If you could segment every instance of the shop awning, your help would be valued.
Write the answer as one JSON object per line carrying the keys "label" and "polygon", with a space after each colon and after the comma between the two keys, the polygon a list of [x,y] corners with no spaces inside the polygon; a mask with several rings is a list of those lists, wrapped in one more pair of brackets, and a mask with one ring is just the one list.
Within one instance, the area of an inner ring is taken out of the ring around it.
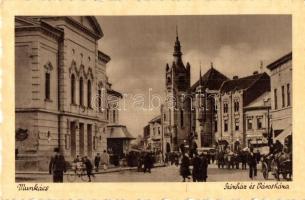
{"label": "shop awning", "polygon": [[289,136],[290,135],[292,135],[292,125],[290,125],[282,131],[276,138],[275,136],[275,141],[278,140],[279,140],[283,145],[284,143],[285,138]]}

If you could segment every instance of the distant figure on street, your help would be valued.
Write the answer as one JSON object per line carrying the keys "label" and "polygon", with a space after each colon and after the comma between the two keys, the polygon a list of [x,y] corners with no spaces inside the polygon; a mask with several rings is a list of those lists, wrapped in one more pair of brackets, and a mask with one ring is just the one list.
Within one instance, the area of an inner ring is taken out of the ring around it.
{"label": "distant figure on street", "polygon": [[224,153],[222,150],[218,152],[217,159],[218,168],[224,168],[225,158],[224,157]]}
{"label": "distant figure on street", "polygon": [[109,155],[106,150],[104,150],[101,156],[101,165],[103,165],[103,169],[105,170],[108,169],[109,161]]}
{"label": "distant figure on street", "polygon": [[137,169],[139,173],[141,171],[143,167],[142,168],[144,160],[144,159],[143,155],[140,154],[138,158]]}
{"label": "distant figure on street", "polygon": [[87,175],[90,183],[91,181],[91,176],[95,177],[94,176],[92,173],[93,167],[93,166],[91,162],[87,156],[85,156],[84,159],[84,164],[86,168]]}
{"label": "distant figure on street", "polygon": [[190,179],[190,168],[189,170],[190,163],[189,159],[185,153],[184,152],[181,160],[180,171],[180,175],[182,176],[183,180],[184,183],[185,181],[186,177],[188,179]]}
{"label": "distant figure on street", "polygon": [[100,155],[101,154],[97,153],[94,160],[95,170],[97,173],[99,170],[99,166],[101,159]]}
{"label": "distant figure on street", "polygon": [[49,165],[49,173],[53,175],[53,182],[63,182],[63,175],[65,171],[66,173],[66,163],[63,155],[61,154],[60,153],[59,148],[55,148],[54,151],[55,153],[53,157],[52,155]]}
{"label": "distant figure on street", "polygon": [[256,154],[257,164],[259,163],[261,159],[261,155],[259,150],[257,148],[257,152],[254,154]]}
{"label": "distant figure on street", "polygon": [[242,170],[246,170],[247,168],[247,160],[248,154],[247,156],[248,152],[246,151],[242,151],[241,154],[242,169]]}
{"label": "distant figure on street", "polygon": [[249,172],[249,176],[252,180],[256,175],[257,177],[257,159],[255,153],[253,152],[253,148],[250,148],[250,153],[248,155]]}

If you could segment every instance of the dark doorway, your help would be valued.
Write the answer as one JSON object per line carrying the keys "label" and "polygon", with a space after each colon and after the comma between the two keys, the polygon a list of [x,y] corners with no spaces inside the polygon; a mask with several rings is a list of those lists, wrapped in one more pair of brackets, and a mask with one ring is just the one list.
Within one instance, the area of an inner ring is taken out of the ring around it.
{"label": "dark doorway", "polygon": [[76,156],[76,122],[71,122],[70,124],[71,140],[71,155],[74,159]]}
{"label": "dark doorway", "polygon": [[92,126],[93,125],[89,124],[87,126],[87,148],[88,156],[91,157],[92,157],[92,146],[93,142],[92,141]]}
{"label": "dark doorway", "polygon": [[85,124],[81,123],[79,125],[79,147],[80,155],[83,156],[84,156],[84,125]]}

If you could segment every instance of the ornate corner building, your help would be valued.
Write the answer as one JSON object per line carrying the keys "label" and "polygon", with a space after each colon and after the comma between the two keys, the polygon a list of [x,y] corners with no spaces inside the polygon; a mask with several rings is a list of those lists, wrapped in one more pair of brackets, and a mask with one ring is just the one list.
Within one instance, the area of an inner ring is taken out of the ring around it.
{"label": "ornate corner building", "polygon": [[[119,96],[116,92],[111,89],[106,72],[106,64],[110,61],[110,57],[98,49],[98,42],[103,36],[102,30],[96,18],[88,16],[60,17],[44,17],[15,17],[15,81],[16,89],[15,93],[16,133],[16,168],[21,169],[25,168],[46,169],[48,165],[48,159],[55,147],[59,147],[67,160],[73,159],[76,155],[93,157],[96,153],[107,149],[107,125],[109,121],[109,112],[115,112],[108,106],[107,95]],[[112,116],[116,119],[116,112]]]}

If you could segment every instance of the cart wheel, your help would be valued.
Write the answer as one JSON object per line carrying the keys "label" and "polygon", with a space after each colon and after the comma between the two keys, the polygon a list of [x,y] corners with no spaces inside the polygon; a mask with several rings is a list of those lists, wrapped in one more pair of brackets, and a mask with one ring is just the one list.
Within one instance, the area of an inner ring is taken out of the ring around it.
{"label": "cart wheel", "polygon": [[67,178],[69,182],[74,182],[76,179],[76,174],[74,173],[69,173],[71,174],[67,174]]}
{"label": "cart wheel", "polygon": [[264,166],[263,164],[262,172],[263,170],[263,176],[265,180],[268,180],[268,176],[269,174],[268,169],[265,164]]}
{"label": "cart wheel", "polygon": [[82,181],[87,182],[89,181],[89,179],[86,172],[82,172],[80,176]]}
{"label": "cart wheel", "polygon": [[275,179],[278,181],[280,181],[279,173],[277,169],[274,174]]}

